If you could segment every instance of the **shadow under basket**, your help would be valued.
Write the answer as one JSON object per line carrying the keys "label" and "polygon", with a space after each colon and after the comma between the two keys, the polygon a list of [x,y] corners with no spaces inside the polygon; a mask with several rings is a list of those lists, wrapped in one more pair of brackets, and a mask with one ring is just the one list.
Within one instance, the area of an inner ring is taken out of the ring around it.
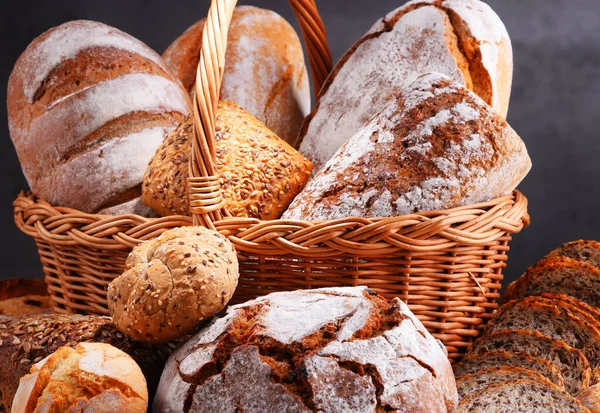
{"label": "shadow under basket", "polygon": [[[432,333],[446,345],[451,361],[458,361],[469,343],[480,335],[481,328],[496,309],[511,236],[529,224],[526,199],[518,190],[510,195],[479,204],[442,211],[435,211],[381,219],[350,218],[324,222],[311,222],[284,220],[263,221],[247,218],[225,218],[214,223],[216,229],[232,241],[237,251],[240,264],[240,280],[232,303],[242,302],[271,292],[298,289],[364,285],[387,298],[400,297]],[[57,312],[107,314],[106,286],[122,273],[127,256],[134,246],[169,229],[192,224],[192,218],[183,216],[144,218],[136,215],[106,216],[82,213],[68,208],[55,207],[23,191],[14,203],[14,216],[18,227],[36,241],[48,288]]]}

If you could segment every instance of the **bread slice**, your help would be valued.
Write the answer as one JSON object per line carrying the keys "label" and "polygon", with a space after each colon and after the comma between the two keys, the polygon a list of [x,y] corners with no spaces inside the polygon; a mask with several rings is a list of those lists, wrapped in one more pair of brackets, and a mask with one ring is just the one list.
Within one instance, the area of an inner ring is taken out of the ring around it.
{"label": "bread slice", "polygon": [[505,302],[515,299],[547,292],[562,293],[573,296],[595,307],[600,307],[600,269],[588,263],[564,256],[551,256],[543,259],[528,269],[520,279],[508,285],[503,301]]}
{"label": "bread slice", "polygon": [[577,240],[575,241],[567,242],[560,247],[550,252],[546,257],[563,256],[586,262],[596,267],[600,267],[600,242],[592,240]]}
{"label": "bread slice", "polygon": [[520,413],[524,412],[531,413],[544,413],[548,412],[559,413],[589,413],[588,409],[581,405],[576,399],[547,380],[539,378],[529,378],[495,384],[475,393],[461,401],[455,413]]}
{"label": "bread slice", "polygon": [[589,409],[593,413],[600,413],[600,382],[586,389],[576,396],[576,398],[581,404]]}
{"label": "bread slice", "polygon": [[551,338],[563,341],[569,345],[582,351],[590,365],[592,382],[596,382],[600,377],[600,334],[597,328],[573,307],[560,300],[553,300],[540,297],[527,297],[520,300],[514,300],[500,307],[493,318],[488,322],[485,333],[490,334],[494,332],[506,330],[528,330],[537,331]]}
{"label": "bread slice", "polygon": [[480,371],[491,368],[504,367],[519,367],[534,371],[541,374],[561,388],[565,389],[564,379],[559,369],[545,359],[534,357],[524,352],[518,353],[511,353],[501,350],[495,350],[483,354],[469,355],[461,361],[453,366],[454,373],[457,378],[465,375],[476,374]]}
{"label": "bread slice", "polygon": [[590,305],[583,301],[573,296],[561,293],[544,292],[537,295],[542,299],[546,299],[562,301],[564,305],[569,306],[574,311],[593,324],[600,330],[600,309]]}
{"label": "bread slice", "polygon": [[538,378],[545,379],[545,377],[538,372],[520,367],[496,367],[487,369],[481,370],[474,374],[463,375],[456,379],[456,383],[459,396],[459,400],[465,399],[475,393],[497,383],[529,378]]}
{"label": "bread slice", "polygon": [[559,369],[565,380],[565,388],[570,394],[574,395],[589,386],[591,371],[587,360],[581,351],[568,345],[563,341],[550,338],[536,331],[522,330],[505,330],[486,335],[480,338],[473,343],[469,352],[470,355],[479,355],[496,350],[502,350],[512,353],[524,352],[534,357],[545,359]]}

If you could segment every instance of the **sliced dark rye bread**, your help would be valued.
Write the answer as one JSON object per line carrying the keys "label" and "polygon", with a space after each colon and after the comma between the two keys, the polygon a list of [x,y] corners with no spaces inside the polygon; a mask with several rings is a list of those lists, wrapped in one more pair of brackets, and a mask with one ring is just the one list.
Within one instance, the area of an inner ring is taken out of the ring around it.
{"label": "sliced dark rye bread", "polygon": [[511,301],[499,308],[494,317],[488,323],[485,330],[486,334],[506,330],[528,330],[537,331],[551,338],[563,341],[569,345],[582,351],[590,364],[591,372],[591,384],[596,383],[600,377],[600,333],[592,322],[588,321],[584,315],[576,311],[575,307],[562,301],[533,296],[518,300]]}
{"label": "sliced dark rye bread", "polygon": [[552,256],[543,259],[528,269],[518,280],[511,283],[507,288],[502,302],[546,292],[562,293],[573,296],[592,306],[600,308],[600,269],[586,262],[563,256]]}
{"label": "sliced dark rye bread", "polygon": [[469,396],[461,401],[455,413],[550,413],[589,413],[591,412],[570,395],[546,379],[540,378],[523,379],[494,384]]}
{"label": "sliced dark rye bread", "polygon": [[454,375],[458,378],[465,375],[476,374],[482,370],[499,367],[519,367],[534,371],[541,374],[561,388],[565,389],[564,379],[559,369],[545,359],[534,357],[524,352],[518,353],[512,353],[502,350],[495,350],[482,354],[472,355],[468,354],[463,360],[453,366]]}
{"label": "sliced dark rye bread", "polygon": [[565,380],[565,388],[570,394],[575,395],[589,386],[591,373],[588,361],[580,350],[568,345],[563,341],[550,338],[536,331],[522,330],[505,330],[482,336],[472,344],[469,351],[469,355],[477,355],[496,350],[502,350],[512,353],[524,352],[534,357],[545,359],[559,369]]}
{"label": "sliced dark rye bread", "polygon": [[520,367],[496,367],[478,371],[478,373],[462,375],[456,379],[456,383],[460,401],[465,398],[494,384],[528,378],[539,378],[546,379],[543,375],[535,371]]}
{"label": "sliced dark rye bread", "polygon": [[586,262],[596,267],[600,267],[600,242],[592,240],[577,240],[575,241],[567,242],[560,247],[550,252],[546,257],[563,256]]}

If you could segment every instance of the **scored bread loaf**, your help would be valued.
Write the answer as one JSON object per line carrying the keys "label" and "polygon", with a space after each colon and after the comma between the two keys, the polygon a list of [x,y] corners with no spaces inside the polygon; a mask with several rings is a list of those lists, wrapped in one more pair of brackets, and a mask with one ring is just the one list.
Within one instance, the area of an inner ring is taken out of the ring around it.
{"label": "scored bread loaf", "polygon": [[154,393],[165,362],[175,347],[173,343],[154,345],[132,341],[114,327],[109,317],[74,315],[61,315],[54,314],[20,317],[0,317],[0,412],[9,411],[21,377],[28,373],[33,364],[39,362],[62,346],[74,347],[81,342],[99,342],[113,345],[131,356],[140,366],[147,380],[149,392]]}
{"label": "scored bread loaf", "polygon": [[384,109],[363,126],[333,157],[293,201],[283,218],[316,221],[356,216],[370,218],[395,216],[424,211],[446,209],[476,203],[509,194],[527,174],[531,165],[524,143],[508,124],[477,96],[462,86],[443,75],[434,73],[421,76],[405,89],[390,97]]}
{"label": "scored bread loaf", "polygon": [[475,374],[467,374],[461,376],[456,379],[457,389],[459,396],[459,400],[466,398],[477,392],[495,384],[510,381],[528,378],[540,378],[545,379],[544,376],[532,370],[519,367],[496,367],[487,369],[480,370]]}
{"label": "scored bread loaf", "polygon": [[587,262],[581,261],[568,257],[553,254],[539,261],[528,269],[519,279],[511,283],[507,288],[503,300],[506,301],[547,292],[561,293],[573,296],[592,306],[600,308],[600,269]]}
{"label": "scored bread loaf", "polygon": [[590,322],[589,318],[577,311],[575,307],[560,300],[543,299],[542,297],[527,297],[522,299],[508,302],[499,308],[494,316],[486,326],[486,334],[506,330],[528,330],[537,331],[550,338],[563,341],[569,345],[582,351],[589,363],[591,370],[591,384],[596,383],[600,377],[600,334],[594,323]]}
{"label": "scored bread loaf", "polygon": [[[277,219],[293,199],[302,189],[308,180],[312,170],[312,164],[288,144],[279,138],[263,124],[235,103],[222,101],[218,104],[216,116],[216,153],[215,168],[219,177],[227,209],[235,216],[265,219]],[[193,129],[193,118],[189,117],[164,141],[157,151],[147,169],[142,190],[142,201],[163,216],[176,214],[189,215],[188,169]]]}
{"label": "scored bread loaf", "polygon": [[79,20],[69,22],[45,32],[31,43],[19,58],[9,78],[7,101],[10,133],[26,178],[34,194],[53,205],[71,207],[87,213],[133,213],[148,215],[152,211],[141,203],[141,182],[148,163],[168,132],[174,129],[190,111],[190,97],[159,56],[142,42],[112,27],[96,22]]}
{"label": "scored bread loaf", "polygon": [[565,388],[570,394],[574,395],[589,386],[591,372],[588,361],[580,350],[568,345],[564,341],[552,339],[536,331],[522,330],[504,330],[482,336],[472,343],[468,353],[469,356],[482,355],[490,351],[501,350],[514,354],[524,352],[534,357],[545,359],[554,365],[561,373],[565,381]]}
{"label": "scored bread loaf", "polygon": [[457,402],[455,382],[444,346],[432,337],[405,304],[397,298],[389,302],[365,287],[331,288],[275,293],[235,306],[231,306],[174,353],[167,363],[154,402],[154,412],[229,412],[238,411],[248,413],[277,412],[355,412],[398,411],[431,413],[453,411]]}
{"label": "scored bread loaf", "polygon": [[[251,6],[237,6],[234,11],[231,23],[229,27],[223,79],[220,96],[222,100],[233,101],[261,121],[277,135],[293,146],[297,144],[298,132],[303,120],[310,110],[310,92],[307,73],[300,41],[295,31],[289,23],[275,12]],[[182,82],[185,88],[191,92],[194,88],[203,28],[206,19],[202,19],[188,29],[166,49],[163,55],[165,61]]]}
{"label": "scored bread loaf", "polygon": [[396,9],[380,20],[357,42],[346,53],[335,66],[319,93],[315,107],[303,124],[300,134],[302,140],[300,151],[315,164],[315,170],[319,171],[329,158],[373,116],[386,107],[385,96],[396,88],[403,88],[425,73],[434,72],[442,73],[476,93],[502,117],[506,117],[512,79],[512,51],[509,36],[501,20],[488,5],[478,0],[416,0]]}
{"label": "scored bread loaf", "polygon": [[596,267],[600,267],[600,242],[592,240],[577,240],[575,241],[567,242],[560,247],[550,252],[546,257],[560,256],[564,256],[588,263]]}
{"label": "scored bread loaf", "polygon": [[507,367],[519,367],[534,371],[542,375],[559,387],[565,389],[565,383],[564,378],[558,368],[544,358],[538,357],[534,357],[524,352],[509,353],[503,350],[493,350],[488,352],[480,354],[469,354],[459,362],[453,365],[453,369],[454,373],[457,378],[467,375],[476,374],[480,371],[492,368]]}
{"label": "scored bread loaf", "polygon": [[588,409],[581,404],[577,400],[545,378],[536,377],[497,383],[479,391],[466,398],[461,400],[455,413],[545,413],[549,412],[560,413],[589,413]]}

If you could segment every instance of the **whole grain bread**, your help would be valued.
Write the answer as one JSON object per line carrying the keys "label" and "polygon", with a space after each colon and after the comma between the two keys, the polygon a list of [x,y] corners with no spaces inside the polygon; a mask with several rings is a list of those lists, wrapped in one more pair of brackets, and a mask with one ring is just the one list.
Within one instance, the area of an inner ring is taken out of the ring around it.
{"label": "whole grain bread", "polygon": [[48,313],[52,313],[53,304],[47,292],[47,285],[43,279],[21,278],[9,278],[0,281],[0,315],[12,316]]}
{"label": "whole grain bread", "polygon": [[547,380],[540,378],[528,378],[494,384],[471,395],[460,402],[455,413],[545,413],[549,412],[558,413],[589,413],[589,410],[579,403],[576,399]]}
{"label": "whole grain bread", "polygon": [[[227,208],[234,216],[264,219],[277,219],[308,181],[312,170],[312,164],[293,148],[278,137],[263,124],[239,106],[231,102],[222,101],[218,104],[216,118],[216,155],[215,166],[221,185]],[[189,215],[189,194],[188,190],[189,162],[193,129],[193,118],[189,117],[161,144],[148,167],[144,179],[142,194],[142,201],[161,215]]]}
{"label": "whole grain bread", "polygon": [[501,367],[519,367],[534,371],[542,375],[561,388],[565,389],[565,383],[564,378],[558,368],[544,358],[531,356],[530,354],[523,352],[510,353],[503,350],[494,350],[479,354],[468,354],[459,362],[453,365],[454,376],[458,378],[465,375],[476,374],[482,370]]}
{"label": "whole grain bread", "polygon": [[[310,110],[310,93],[307,70],[305,65],[301,42],[292,26],[283,18],[273,11],[250,6],[237,6],[234,11],[231,23],[229,27],[223,79],[220,99],[235,102],[262,122],[277,135],[293,146],[297,144],[299,130],[303,120]],[[189,28],[167,48],[163,55],[166,62],[190,93],[194,88],[203,28],[206,19],[202,19]]]}
{"label": "whole grain bread", "polygon": [[512,51],[509,36],[501,20],[488,5],[478,0],[424,0],[410,2],[390,13],[375,23],[371,29],[349,49],[334,67],[318,95],[316,106],[303,124],[300,133],[301,142],[300,151],[315,164],[316,171],[320,170],[341,146],[346,142],[369,120],[386,106],[385,96],[396,88],[404,88],[424,73],[437,72],[445,75],[476,93],[502,117],[506,117],[512,79]]}
{"label": "whole grain bread", "polygon": [[403,411],[418,413],[450,412],[456,407],[457,396],[454,378],[443,346],[430,335],[421,323],[398,298],[389,302],[364,287],[321,289],[275,293],[238,305],[229,307],[226,312],[200,331],[170,358],[164,371],[154,403],[154,412],[219,412],[242,411],[246,413],[279,412],[346,412]]}
{"label": "whole grain bread", "polygon": [[519,367],[496,367],[480,370],[474,374],[469,374],[463,375],[457,378],[456,382],[459,395],[459,400],[465,399],[473,394],[490,386],[495,384],[504,382],[530,378],[537,379],[545,379],[544,376],[532,370]]}
{"label": "whole grain bread", "polygon": [[507,288],[503,300],[507,301],[546,292],[563,293],[577,298],[593,306],[600,308],[600,269],[587,262],[574,259],[567,256],[551,255],[539,261],[528,269],[519,279],[511,283]]}
{"label": "whole grain bread", "polygon": [[565,387],[568,392],[573,395],[588,387],[590,382],[591,371],[587,360],[581,351],[568,345],[563,341],[550,338],[536,331],[522,330],[504,330],[482,336],[473,343],[468,351],[468,355],[482,355],[490,351],[501,350],[514,354],[524,352],[534,357],[545,359],[554,365],[561,373],[565,381]]}
{"label": "whole grain bread", "polygon": [[522,299],[508,302],[499,308],[494,316],[486,326],[486,334],[506,330],[528,330],[537,331],[550,338],[563,341],[569,345],[580,350],[588,360],[591,370],[591,384],[596,383],[600,377],[600,333],[593,322],[588,320],[573,307],[560,300],[545,299],[541,297],[527,297]]}
{"label": "whole grain bread", "polygon": [[589,409],[591,413],[600,413],[600,383],[592,386],[584,390],[576,396],[577,400],[584,406]]}
{"label": "whole grain bread", "polygon": [[97,342],[110,344],[130,355],[140,366],[147,380],[149,393],[154,394],[165,361],[176,346],[172,343],[157,345],[135,342],[128,338],[114,327],[109,317],[74,315],[61,315],[54,314],[20,317],[0,317],[0,412],[9,411],[21,377],[28,373],[33,364],[39,362],[62,346],[74,347],[81,342]]}
{"label": "whole grain bread", "polygon": [[130,213],[149,215],[152,211],[141,203],[141,182],[148,163],[168,132],[174,129],[191,109],[189,96],[158,54],[138,40],[112,27],[92,21],[79,20],[69,22],[49,30],[33,40],[17,61],[8,81],[7,105],[10,134],[25,176],[33,193],[53,205],[74,208],[84,212],[117,214]]}
{"label": "whole grain bread", "polygon": [[550,252],[546,257],[564,256],[588,263],[596,267],[600,267],[600,242],[592,240],[577,240],[575,241],[567,242],[560,247]]}
{"label": "whole grain bread", "polygon": [[295,199],[282,218],[315,221],[356,216],[370,218],[395,216],[430,210],[446,209],[475,203],[510,194],[531,168],[531,162],[523,142],[507,123],[477,96],[459,84],[440,74],[434,73],[421,76],[405,89],[390,96],[382,110],[366,124],[343,146]]}

